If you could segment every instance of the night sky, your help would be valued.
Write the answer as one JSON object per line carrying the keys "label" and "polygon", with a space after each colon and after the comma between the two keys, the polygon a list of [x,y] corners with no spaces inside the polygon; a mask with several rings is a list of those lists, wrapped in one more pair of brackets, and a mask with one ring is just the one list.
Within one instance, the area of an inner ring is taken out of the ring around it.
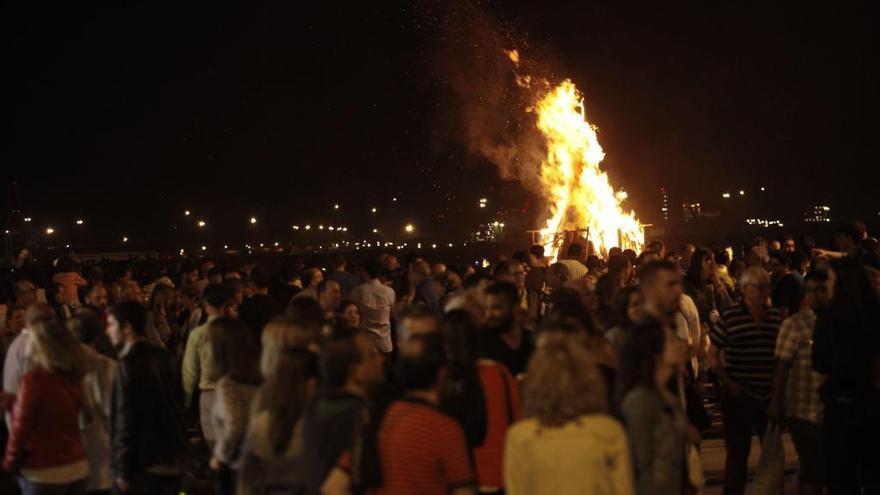
{"label": "night sky", "polygon": [[[534,200],[516,183],[500,181],[494,165],[469,149],[460,127],[464,97],[449,82],[475,67],[463,47],[488,35],[474,31],[490,25],[556,81],[569,76],[586,95],[589,120],[598,125],[611,181],[629,190],[632,207],[647,221],[656,220],[659,185],[669,188],[674,203],[685,199],[717,204],[722,191],[768,187],[776,216],[798,217],[811,203],[830,203],[837,218],[878,214],[875,150],[878,104],[877,31],[869,11],[825,5],[822,10],[696,2],[681,6],[623,7],[590,2],[511,2],[280,2],[273,6],[177,3],[173,7],[144,2],[63,2],[42,6],[34,2],[7,2],[0,14],[4,67],[2,95],[6,125],[2,149],[4,185],[17,180],[23,210],[40,224],[67,226],[84,217],[93,237],[116,238],[122,232],[143,240],[184,235],[195,217],[208,219],[212,241],[234,238],[289,232],[291,224],[326,221],[364,231],[377,226],[388,232],[411,220],[425,235],[466,232],[502,210],[528,208],[528,217],[538,213]],[[489,197],[491,209],[476,208],[479,197]],[[246,224],[252,214],[261,220],[256,228]]]}

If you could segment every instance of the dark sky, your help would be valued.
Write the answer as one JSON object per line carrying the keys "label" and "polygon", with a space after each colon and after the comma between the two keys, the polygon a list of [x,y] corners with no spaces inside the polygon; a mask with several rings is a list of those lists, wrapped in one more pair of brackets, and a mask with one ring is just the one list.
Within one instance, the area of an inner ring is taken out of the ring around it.
{"label": "dark sky", "polygon": [[[438,67],[437,60],[448,41],[444,2],[280,2],[271,6],[178,3],[172,7],[145,2],[66,2],[42,6],[34,2],[9,2],[0,15],[4,67],[2,95],[7,127],[2,148],[3,180],[17,179],[23,209],[41,223],[65,226],[84,216],[95,237],[130,233],[144,239],[176,235],[192,227],[181,214],[186,207],[210,222],[213,241],[244,236],[249,216],[258,215],[263,238],[304,222],[345,224],[364,231],[376,225],[388,232],[411,220],[428,233],[467,231],[499,210],[533,201],[515,184],[503,184],[487,160],[470,153],[449,120],[460,102]],[[829,203],[839,216],[878,214],[875,141],[878,126],[876,30],[868,11],[826,5],[823,10],[757,7],[725,2],[694,2],[686,5],[640,8],[603,5],[622,2],[519,2],[470,3],[469,11],[480,12],[522,43],[524,57],[540,55],[557,80],[570,76],[586,96],[589,119],[598,125],[612,182],[626,187],[640,216],[651,221],[658,207],[657,188],[665,184],[674,198],[718,203],[721,191],[768,187],[780,215],[797,215],[812,202]],[[482,195],[492,200],[491,213],[475,208]],[[380,207],[377,220],[367,210]]]}

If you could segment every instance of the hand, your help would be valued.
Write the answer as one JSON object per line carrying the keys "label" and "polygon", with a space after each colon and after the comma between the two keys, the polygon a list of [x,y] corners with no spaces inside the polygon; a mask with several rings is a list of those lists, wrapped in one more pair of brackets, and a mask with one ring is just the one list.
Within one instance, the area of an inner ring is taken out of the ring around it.
{"label": "hand", "polygon": [[118,489],[123,492],[127,492],[130,491],[131,487],[128,481],[122,478],[118,478],[114,481]]}
{"label": "hand", "polygon": [[209,462],[209,467],[216,472],[221,470],[222,464],[220,460],[215,457],[211,457],[210,461]]}

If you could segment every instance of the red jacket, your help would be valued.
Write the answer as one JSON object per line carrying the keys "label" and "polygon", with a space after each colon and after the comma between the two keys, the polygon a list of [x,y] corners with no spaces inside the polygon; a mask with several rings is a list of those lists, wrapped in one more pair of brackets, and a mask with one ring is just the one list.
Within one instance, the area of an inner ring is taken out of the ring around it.
{"label": "red jacket", "polygon": [[73,382],[63,375],[37,368],[23,375],[12,416],[12,425],[4,459],[3,466],[7,471],[15,472],[22,468],[40,469],[61,466],[80,461],[86,458],[82,442],[78,419],[83,399],[81,381]]}
{"label": "red jacket", "polygon": [[486,407],[487,427],[486,435],[483,445],[474,449],[474,455],[479,485],[486,487],[495,487],[499,488],[504,486],[503,471],[503,459],[505,439],[508,427],[520,417],[520,397],[518,384],[503,365],[494,361],[480,360],[477,367],[483,388]]}

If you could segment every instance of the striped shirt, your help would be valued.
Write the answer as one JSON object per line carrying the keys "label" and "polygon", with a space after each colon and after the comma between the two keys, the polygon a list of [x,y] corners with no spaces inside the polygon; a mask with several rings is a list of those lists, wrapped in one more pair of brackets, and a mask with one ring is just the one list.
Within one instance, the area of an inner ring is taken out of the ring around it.
{"label": "striped shirt", "polygon": [[378,490],[378,495],[443,495],[462,487],[475,486],[475,478],[462,428],[455,420],[426,403],[412,399],[405,399],[394,402],[385,414],[379,433],[379,452],[384,484]]}
{"label": "striped shirt", "polygon": [[778,308],[765,307],[763,319],[760,323],[755,321],[745,304],[741,303],[725,310],[713,325],[710,334],[710,340],[714,346],[724,351],[725,370],[732,380],[741,386],[746,394],[760,400],[767,400],[771,393],[775,362],[775,347],[783,315]]}

